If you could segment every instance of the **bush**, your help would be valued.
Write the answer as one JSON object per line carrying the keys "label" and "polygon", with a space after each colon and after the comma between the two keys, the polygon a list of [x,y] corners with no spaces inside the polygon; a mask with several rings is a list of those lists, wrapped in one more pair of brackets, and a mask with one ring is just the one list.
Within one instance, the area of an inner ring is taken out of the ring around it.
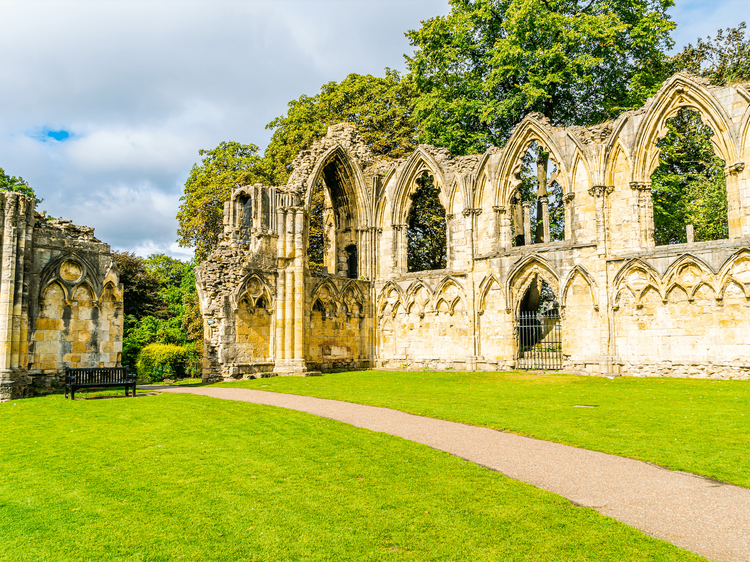
{"label": "bush", "polygon": [[146,382],[159,382],[167,378],[183,378],[187,376],[187,372],[192,362],[191,352],[187,348],[171,344],[160,344],[154,343],[143,348],[138,356],[137,369],[139,378]]}

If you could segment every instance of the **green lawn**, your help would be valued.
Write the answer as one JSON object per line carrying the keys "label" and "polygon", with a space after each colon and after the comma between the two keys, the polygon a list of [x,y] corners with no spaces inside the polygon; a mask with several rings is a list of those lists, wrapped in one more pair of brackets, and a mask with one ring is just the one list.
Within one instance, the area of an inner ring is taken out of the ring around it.
{"label": "green lawn", "polygon": [[543,439],[647,461],[672,469],[695,473],[750,488],[750,381],[718,381],[712,380],[585,377],[568,375],[536,375],[516,373],[410,372],[365,371],[329,374],[310,378],[283,377],[224,383],[218,385],[300,394],[392,408],[421,415],[499,429]]}
{"label": "green lawn", "polygon": [[168,394],[142,398],[66,401],[59,395],[0,403],[0,560],[16,561],[143,560],[322,560],[388,560],[681,561],[702,559],[566,500],[449,455],[409,441],[293,411],[197,396]]}

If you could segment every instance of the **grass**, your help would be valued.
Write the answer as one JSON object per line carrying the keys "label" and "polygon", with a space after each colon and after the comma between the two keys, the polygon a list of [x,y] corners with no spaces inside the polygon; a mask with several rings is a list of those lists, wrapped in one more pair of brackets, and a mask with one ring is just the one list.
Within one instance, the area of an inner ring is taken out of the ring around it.
{"label": "grass", "polygon": [[169,394],[131,399],[68,401],[57,395],[0,404],[0,561],[187,560],[322,560],[686,561],[703,559],[556,496],[452,456],[409,441],[293,411],[197,396]]}
{"label": "grass", "polygon": [[672,469],[694,473],[750,488],[750,381],[732,381],[622,377],[616,378],[514,373],[406,372],[365,371],[332,374],[307,378],[288,377],[221,383],[216,386],[229,386],[313,396],[391,408],[426,416],[492,428],[646,461]]}

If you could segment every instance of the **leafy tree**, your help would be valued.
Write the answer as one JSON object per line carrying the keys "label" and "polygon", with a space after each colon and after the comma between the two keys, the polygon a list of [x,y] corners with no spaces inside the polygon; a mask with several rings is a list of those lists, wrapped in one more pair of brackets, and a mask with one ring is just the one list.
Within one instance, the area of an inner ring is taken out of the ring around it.
{"label": "leafy tree", "polygon": [[414,97],[413,82],[409,79],[402,79],[397,71],[386,69],[385,77],[351,74],[339,83],[330,82],[322,86],[320,93],[314,96],[303,95],[299,99],[290,101],[286,115],[278,117],[266,126],[274,132],[264,156],[264,165],[275,185],[283,185],[291,172],[291,165],[299,152],[310,147],[314,141],[325,136],[328,126],[346,121],[355,125],[375,154],[396,158],[407,156],[417,145],[417,131],[412,118],[412,105]]}
{"label": "leafy tree", "polygon": [[446,244],[446,221],[445,210],[439,199],[440,188],[434,186],[434,179],[426,173],[417,182],[418,187],[411,196],[412,202],[408,217],[408,235],[407,258],[409,272],[439,269],[444,269],[447,265]]}
{"label": "leafy tree", "polygon": [[43,200],[37,197],[33,188],[22,177],[8,176],[2,168],[0,168],[0,191],[18,192],[34,199],[37,205],[43,201]]}
{"label": "leafy tree", "polygon": [[167,310],[165,303],[159,296],[159,279],[146,268],[145,260],[132,252],[123,252],[113,251],[112,256],[120,272],[120,279],[124,286],[125,295],[124,304],[124,314],[140,318],[146,316],[154,316],[165,317]]}
{"label": "leafy tree", "polygon": [[323,184],[318,184],[313,191],[309,213],[308,249],[308,263],[310,271],[313,275],[317,275],[321,271],[324,264],[325,255],[328,250],[328,241],[324,222],[325,216],[325,194]]}
{"label": "leafy tree", "polygon": [[715,153],[710,139],[714,132],[701,121],[699,113],[682,108],[675,117],[667,121],[668,134],[657,144],[661,150],[660,164],[652,176],[652,191],[655,231],[655,244],[660,245],[686,242],[686,224],[693,224],[696,241],[714,240],[728,237],[727,201],[724,162]]}
{"label": "leafy tree", "polygon": [[194,165],[185,186],[178,215],[178,243],[182,246],[194,246],[196,258],[200,261],[204,259],[216,245],[222,228],[223,205],[230,197],[232,188],[238,185],[250,184],[266,180],[256,145],[233,142],[222,142],[215,149],[198,151],[203,160],[200,165]]}
{"label": "leafy tree", "polygon": [[424,141],[449,148],[455,155],[484,151],[488,145],[504,145],[514,125],[530,112],[540,112],[555,125],[592,124],[614,116],[624,109],[638,107],[665,76],[652,72],[665,67],[664,50],[673,45],[668,33],[675,27],[665,10],[674,4],[670,0],[451,0],[451,13],[424,21],[421,28],[406,33],[416,51],[407,61],[417,89],[414,114],[423,131]]}
{"label": "leafy tree", "polygon": [[750,39],[745,38],[746,23],[742,22],[736,27],[718,31],[715,39],[708,37],[704,40],[699,38],[695,45],[689,44],[671,60],[674,71],[683,70],[708,79],[712,84],[720,86],[737,83],[750,81]]}

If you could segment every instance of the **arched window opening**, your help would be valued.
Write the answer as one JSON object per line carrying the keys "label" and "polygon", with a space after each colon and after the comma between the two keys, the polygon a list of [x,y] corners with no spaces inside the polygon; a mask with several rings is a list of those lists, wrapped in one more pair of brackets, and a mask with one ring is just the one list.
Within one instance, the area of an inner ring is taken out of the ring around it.
{"label": "arched window opening", "polygon": [[335,230],[333,226],[332,210],[327,202],[327,191],[323,181],[318,181],[313,189],[309,211],[308,249],[307,247],[308,264],[311,275],[318,276],[327,270],[328,258],[332,248],[331,231]]}
{"label": "arched window opening", "polygon": [[313,305],[312,311],[320,313],[323,317],[325,317],[326,312],[325,308],[322,303],[319,299],[316,299]]}
{"label": "arched window opening", "polygon": [[242,206],[242,225],[249,228],[253,227],[252,208],[252,198],[244,195],[239,198],[239,200]]}
{"label": "arched window opening", "polygon": [[725,162],[715,154],[710,138],[715,134],[711,128],[703,123],[698,112],[681,108],[675,116],[666,122],[668,132],[657,144],[660,150],[659,165],[651,176],[654,223],[654,241],[657,246],[690,242],[688,232],[693,231],[694,241],[728,239],[727,195],[724,171]]}
{"label": "arched window opening", "polygon": [[516,322],[516,330],[518,357],[518,366],[523,369],[562,369],[562,335],[558,302],[555,294],[546,282],[537,275],[529,285],[520,302],[518,316]]}
{"label": "arched window opening", "polygon": [[407,256],[409,272],[441,269],[445,269],[447,265],[446,220],[446,212],[439,199],[440,188],[435,186],[433,177],[426,172],[416,180],[417,188],[411,196],[411,205],[408,216],[408,247]]}
{"label": "arched window opening", "polygon": [[267,308],[267,305],[264,297],[262,296],[257,299],[255,306],[258,309],[263,309]]}
{"label": "arched window opening", "polygon": [[520,178],[520,183],[512,200],[512,216],[513,246],[519,246],[565,240],[565,213],[562,188],[556,180],[557,168],[550,155],[538,142],[533,140],[523,157]]}
{"label": "arched window opening", "polygon": [[347,254],[347,277],[351,279],[357,279],[358,275],[358,261],[357,248],[356,244],[352,244],[347,246],[345,250]]}

